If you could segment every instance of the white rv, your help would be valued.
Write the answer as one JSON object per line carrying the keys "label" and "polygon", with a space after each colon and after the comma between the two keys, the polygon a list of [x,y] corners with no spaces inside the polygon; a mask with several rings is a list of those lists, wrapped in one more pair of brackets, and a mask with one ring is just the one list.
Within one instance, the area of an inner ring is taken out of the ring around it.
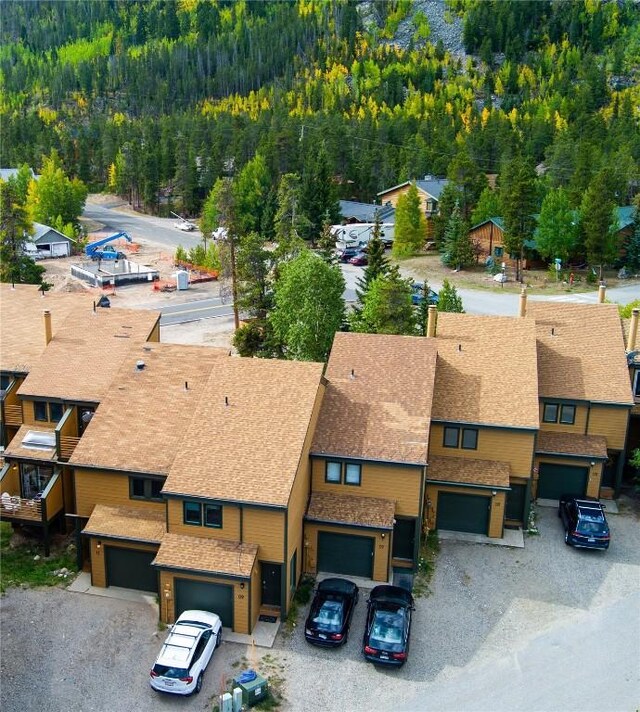
{"label": "white rv", "polygon": [[[337,246],[341,248],[353,246],[364,246],[368,243],[372,236],[375,223],[355,223],[344,225],[334,225],[330,228],[337,240]],[[380,237],[386,247],[392,246],[394,238],[394,223],[380,223]]]}

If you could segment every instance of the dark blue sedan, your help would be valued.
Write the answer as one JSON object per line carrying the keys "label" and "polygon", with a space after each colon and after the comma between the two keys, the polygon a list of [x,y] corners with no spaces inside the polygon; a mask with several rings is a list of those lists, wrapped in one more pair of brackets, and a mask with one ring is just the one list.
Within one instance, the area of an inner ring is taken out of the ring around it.
{"label": "dark blue sedan", "polygon": [[414,608],[413,596],[406,590],[397,586],[381,585],[373,589],[368,600],[367,618],[363,642],[363,652],[366,659],[376,664],[395,666],[402,666],[408,658],[411,615]]}

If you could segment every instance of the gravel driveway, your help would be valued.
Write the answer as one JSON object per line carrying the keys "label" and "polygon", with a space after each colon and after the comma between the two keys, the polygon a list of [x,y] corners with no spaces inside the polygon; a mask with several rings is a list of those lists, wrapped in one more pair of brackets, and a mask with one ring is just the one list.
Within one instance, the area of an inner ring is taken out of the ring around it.
{"label": "gravel driveway", "polygon": [[[453,710],[551,710],[636,709],[639,688],[637,662],[640,657],[639,591],[640,573],[640,528],[635,514],[609,515],[613,541],[609,552],[591,552],[566,548],[555,509],[539,509],[540,536],[529,537],[523,550],[443,541],[430,597],[418,599],[412,627],[410,660],[399,670],[377,669],[363,660],[360,651],[365,611],[364,595],[357,607],[348,644],[338,650],[318,649],[306,644],[300,629],[307,611],[302,611],[298,627],[291,638],[280,636],[270,656],[283,666],[287,710]],[[243,655],[253,659],[270,652],[224,642],[209,667],[200,696],[183,699],[152,692],[146,678],[165,634],[158,630],[155,607],[54,589],[12,590],[1,599],[1,708],[7,712],[49,711],[54,712],[140,712],[170,709],[210,710],[223,678],[231,676]],[[554,654],[572,665],[549,665]],[[594,657],[601,673],[594,676],[588,665]],[[558,685],[565,687],[570,705],[558,695]],[[570,638],[581,646],[577,652],[570,647]]]}

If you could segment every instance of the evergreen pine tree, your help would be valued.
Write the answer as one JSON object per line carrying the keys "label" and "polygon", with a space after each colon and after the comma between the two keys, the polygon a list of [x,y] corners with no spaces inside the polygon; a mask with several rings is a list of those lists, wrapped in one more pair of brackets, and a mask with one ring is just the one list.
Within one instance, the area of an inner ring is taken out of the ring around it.
{"label": "evergreen pine tree", "polygon": [[626,242],[625,267],[630,272],[636,274],[640,271],[640,206],[636,205],[634,216],[633,231]]}
{"label": "evergreen pine tree", "polygon": [[407,192],[399,197],[395,213],[395,233],[392,253],[394,257],[405,257],[417,253],[422,247],[426,237],[426,219],[422,209],[416,185],[413,183]]}
{"label": "evergreen pine tree", "polygon": [[359,278],[356,285],[356,294],[358,302],[356,309],[361,307],[371,284],[375,278],[382,274],[386,274],[389,269],[389,263],[385,255],[385,248],[380,236],[381,230],[381,224],[378,212],[376,210],[375,222],[371,238],[368,243],[367,250],[368,262],[364,270],[362,277]]}
{"label": "evergreen pine tree", "polygon": [[473,247],[470,240],[468,228],[463,218],[459,205],[456,203],[450,218],[445,232],[444,241],[444,252],[442,258],[443,263],[448,266],[455,269],[461,269],[471,264],[474,259],[474,254]]}
{"label": "evergreen pine tree", "polygon": [[461,297],[458,294],[455,286],[450,283],[446,278],[443,282],[443,286],[439,293],[438,306],[438,312],[449,312],[464,313],[464,311]]}

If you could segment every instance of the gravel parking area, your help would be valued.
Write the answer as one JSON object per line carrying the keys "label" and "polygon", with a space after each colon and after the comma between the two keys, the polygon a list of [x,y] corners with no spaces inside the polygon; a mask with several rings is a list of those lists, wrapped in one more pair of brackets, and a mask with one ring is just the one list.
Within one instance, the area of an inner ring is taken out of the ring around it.
{"label": "gravel parking area", "polygon": [[[183,699],[152,692],[146,678],[165,634],[159,630],[154,606],[72,593],[62,589],[12,590],[1,600],[1,708],[9,712],[50,711],[141,712],[170,709],[210,710],[223,680],[235,672],[243,655],[253,660],[267,653],[284,667],[286,710],[453,710],[555,710],[636,709],[639,688],[637,662],[640,657],[640,528],[637,514],[631,511],[609,516],[613,540],[608,553],[577,550],[564,546],[560,522],[554,509],[538,509],[540,535],[527,538],[525,550],[443,541],[430,596],[418,600],[412,626],[410,660],[399,670],[378,669],[363,660],[360,651],[366,604],[366,591],[356,610],[349,642],[340,650],[326,650],[307,645],[301,629],[307,610],[301,611],[298,626],[290,638],[280,634],[273,651],[249,650],[244,646],[225,642],[215,654],[199,696]],[[591,673],[590,664],[597,664],[598,675]]]}

